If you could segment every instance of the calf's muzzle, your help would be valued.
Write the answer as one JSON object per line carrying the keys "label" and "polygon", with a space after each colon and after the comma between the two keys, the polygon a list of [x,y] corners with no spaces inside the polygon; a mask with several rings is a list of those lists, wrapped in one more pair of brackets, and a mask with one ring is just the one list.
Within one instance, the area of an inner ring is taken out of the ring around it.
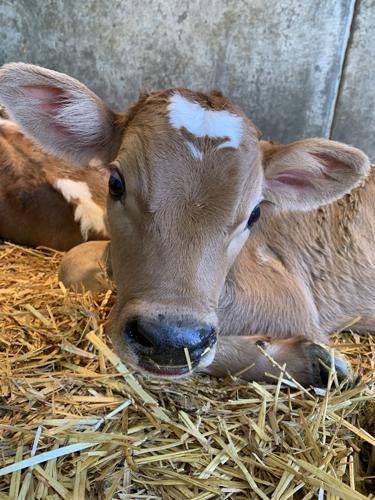
{"label": "calf's muzzle", "polygon": [[193,368],[198,365],[202,357],[210,351],[217,342],[215,326],[201,324],[191,321],[167,318],[161,314],[154,318],[150,318],[139,316],[133,317],[126,322],[123,331],[124,339],[136,357],[139,365],[146,370],[161,375],[182,375],[189,372],[188,357]]}

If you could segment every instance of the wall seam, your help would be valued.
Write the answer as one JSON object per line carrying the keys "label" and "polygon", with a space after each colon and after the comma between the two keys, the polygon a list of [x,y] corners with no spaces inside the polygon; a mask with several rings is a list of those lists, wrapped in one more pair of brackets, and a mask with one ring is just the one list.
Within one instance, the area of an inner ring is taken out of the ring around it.
{"label": "wall seam", "polygon": [[351,6],[346,27],[341,44],[339,55],[340,56],[338,77],[335,86],[334,94],[328,114],[328,118],[325,125],[324,136],[330,138],[332,137],[336,119],[336,113],[343,87],[345,70],[347,65],[350,48],[353,35],[353,29],[357,13],[360,0],[352,0]]}

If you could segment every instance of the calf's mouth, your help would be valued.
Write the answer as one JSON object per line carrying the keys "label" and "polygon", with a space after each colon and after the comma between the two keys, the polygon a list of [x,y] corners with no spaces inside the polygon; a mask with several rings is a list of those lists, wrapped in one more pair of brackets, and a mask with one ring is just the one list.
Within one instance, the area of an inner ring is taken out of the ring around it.
{"label": "calf's mouth", "polygon": [[131,363],[143,371],[162,378],[179,378],[187,376],[194,370],[208,366],[214,358],[217,339],[216,330],[213,325],[200,324],[195,321],[188,321],[179,319],[149,318],[137,316],[127,321],[123,330],[123,339],[131,356]]}

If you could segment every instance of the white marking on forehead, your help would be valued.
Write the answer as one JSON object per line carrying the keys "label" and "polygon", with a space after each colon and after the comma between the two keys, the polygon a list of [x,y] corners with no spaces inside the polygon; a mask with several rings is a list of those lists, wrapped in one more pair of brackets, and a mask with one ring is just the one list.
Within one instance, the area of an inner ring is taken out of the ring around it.
{"label": "white marking on forehead", "polygon": [[83,239],[88,240],[88,235],[90,230],[107,235],[104,219],[104,210],[92,200],[92,196],[88,186],[85,182],[70,180],[72,179],[58,179],[54,184],[55,189],[61,192],[61,193],[68,203],[70,203],[74,200],[78,200],[78,202],[74,214],[74,220],[80,223],[80,228]]}
{"label": "white marking on forehead", "polygon": [[202,160],[203,158],[203,154],[201,150],[190,141],[185,141],[186,146],[190,149],[191,152],[193,157],[197,159]]}
{"label": "white marking on forehead", "polygon": [[202,137],[206,136],[213,138],[229,137],[229,140],[219,145],[217,149],[221,149],[227,147],[238,148],[241,141],[242,117],[225,110],[216,111],[203,108],[200,104],[192,102],[188,100],[179,94],[174,94],[170,99],[168,107],[171,125],[177,129],[184,128],[197,137]]}

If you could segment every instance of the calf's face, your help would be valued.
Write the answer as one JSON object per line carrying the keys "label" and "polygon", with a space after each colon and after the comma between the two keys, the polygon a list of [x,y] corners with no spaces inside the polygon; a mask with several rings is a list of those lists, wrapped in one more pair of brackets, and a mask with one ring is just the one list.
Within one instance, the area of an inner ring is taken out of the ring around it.
{"label": "calf's face", "polygon": [[188,371],[187,356],[193,367],[210,362],[214,355],[218,325],[216,313],[220,294],[229,269],[251,230],[249,222],[257,216],[262,195],[263,179],[260,150],[256,129],[240,110],[219,94],[204,95],[181,90],[171,90],[150,95],[141,100],[124,118],[121,145],[112,166],[107,212],[111,235],[113,273],[118,289],[117,303],[111,314],[109,327],[118,349],[146,369],[162,375],[179,375]]}
{"label": "calf's face", "polygon": [[77,81],[55,72],[24,64],[11,64],[0,70],[0,99],[25,131],[51,152],[81,162],[95,155],[101,156],[111,170],[107,210],[111,241],[111,255],[114,277],[118,290],[117,302],[110,315],[109,329],[116,348],[127,361],[159,376],[182,376],[192,368],[201,368],[213,361],[218,330],[217,311],[221,291],[230,268],[247,239],[264,203],[282,210],[308,210],[336,199],[356,185],[368,169],[368,160],[359,150],[330,141],[313,138],[282,147],[259,142],[256,128],[240,109],[219,93],[203,94],[180,89],[172,89],[146,95],[125,114],[113,114],[98,97]]}

